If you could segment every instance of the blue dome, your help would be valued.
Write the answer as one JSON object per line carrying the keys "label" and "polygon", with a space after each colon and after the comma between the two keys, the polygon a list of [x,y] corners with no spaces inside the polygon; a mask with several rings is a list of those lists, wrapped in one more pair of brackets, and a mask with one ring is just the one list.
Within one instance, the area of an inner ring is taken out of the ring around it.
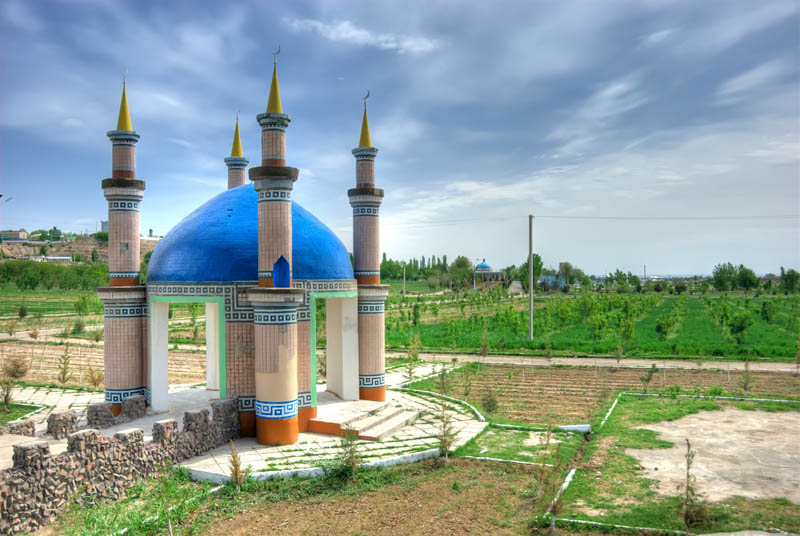
{"label": "blue dome", "polygon": [[[153,251],[148,268],[148,282],[207,282],[254,281],[258,280],[257,193],[250,183],[220,193],[190,214],[168,232]],[[331,280],[354,279],[349,253],[335,234],[319,220],[297,203],[292,202],[293,278],[299,280]]]}
{"label": "blue dome", "polygon": [[481,271],[490,271],[492,270],[491,266],[487,263],[486,262],[484,258],[483,262],[479,263],[476,267],[476,270]]}

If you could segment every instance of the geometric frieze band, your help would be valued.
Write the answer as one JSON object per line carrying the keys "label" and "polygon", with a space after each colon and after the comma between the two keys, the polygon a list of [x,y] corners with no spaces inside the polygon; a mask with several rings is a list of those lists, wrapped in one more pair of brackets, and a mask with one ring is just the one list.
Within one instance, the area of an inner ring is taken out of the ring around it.
{"label": "geometric frieze band", "polygon": [[258,192],[258,202],[286,202],[291,201],[291,191],[283,190],[267,190]]}
{"label": "geometric frieze band", "polygon": [[119,201],[116,200],[112,201],[108,201],[108,211],[126,211],[139,212],[139,200],[123,200]]}
{"label": "geometric frieze band", "polygon": [[354,275],[356,278],[361,277],[376,277],[380,276],[380,271],[378,270],[354,270]]}
{"label": "geometric frieze band", "polygon": [[385,386],[385,374],[367,374],[359,375],[359,388],[376,388]]}
{"label": "geometric frieze band", "polygon": [[140,272],[136,271],[134,272],[109,272],[109,279],[123,279],[140,278]]}
{"label": "geometric frieze band", "polygon": [[385,304],[382,302],[359,302],[357,306],[357,310],[358,314],[383,314],[385,311]]}
{"label": "geometric frieze band", "polygon": [[256,414],[257,418],[266,419],[285,419],[287,418],[296,417],[298,413],[298,399],[294,399],[286,402],[271,402],[256,400]]}
{"label": "geometric frieze band", "polygon": [[238,399],[239,403],[239,412],[255,412],[255,396],[247,396],[239,395]]}
{"label": "geometric frieze band", "polygon": [[312,398],[310,392],[299,392],[298,395],[298,402],[300,408],[312,407]]}
{"label": "geometric frieze band", "polygon": [[357,290],[357,282],[354,280],[295,280],[292,282],[294,288],[302,288],[308,291],[314,292],[331,291],[353,291]]}
{"label": "geometric frieze band", "polygon": [[140,303],[108,305],[104,306],[104,318],[126,318],[147,317],[147,305]]}
{"label": "geometric frieze band", "polygon": [[273,277],[273,272],[271,271],[258,271],[258,278],[261,279],[272,279]]}
{"label": "geometric frieze band", "polygon": [[105,388],[105,401],[115,404],[121,404],[124,399],[133,396],[146,396],[146,390],[143,386],[138,388],[126,389],[115,389]]}
{"label": "geometric frieze band", "polygon": [[310,322],[311,317],[310,313],[310,309],[307,307],[305,307],[301,309],[298,309],[297,317],[297,321],[300,322]]}
{"label": "geometric frieze band", "polygon": [[278,312],[277,311],[263,312],[257,310],[254,314],[254,323],[257,325],[282,325],[295,324],[297,321],[297,311],[285,311],[285,310]]}
{"label": "geometric frieze band", "polygon": [[353,206],[353,216],[379,216],[379,207],[375,206]]}

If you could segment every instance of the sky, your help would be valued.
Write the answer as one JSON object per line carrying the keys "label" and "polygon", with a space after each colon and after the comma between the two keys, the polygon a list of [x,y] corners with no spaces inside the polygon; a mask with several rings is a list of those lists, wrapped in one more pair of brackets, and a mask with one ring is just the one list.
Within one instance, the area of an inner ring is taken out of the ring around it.
{"label": "sky", "polygon": [[379,148],[375,182],[383,190],[381,249],[393,258],[465,255],[501,267],[525,261],[528,247],[528,214],[534,214],[534,249],[549,266],[565,261],[599,275],[616,269],[651,274],[705,274],[720,262],[742,263],[763,274],[800,263],[800,2],[763,1],[404,1],[192,2],[3,0],[0,4],[0,194],[0,227],[94,232],[107,209],[99,182],[110,175],[111,147],[105,132],[115,128],[124,70],[133,126],[141,135],[137,148],[137,176],[148,182],[142,207],[142,232],[163,235],[190,212],[226,188],[226,165],[238,110],[245,155],[257,166],[261,136],[255,117],[266,109],[274,48],[281,46],[278,67],[283,108],[293,119],[287,131],[287,164],[301,169],[293,198],[327,224],[350,249],[352,221],[346,191],[356,184],[352,149],[358,142],[364,93],[369,89],[368,109],[373,145]]}

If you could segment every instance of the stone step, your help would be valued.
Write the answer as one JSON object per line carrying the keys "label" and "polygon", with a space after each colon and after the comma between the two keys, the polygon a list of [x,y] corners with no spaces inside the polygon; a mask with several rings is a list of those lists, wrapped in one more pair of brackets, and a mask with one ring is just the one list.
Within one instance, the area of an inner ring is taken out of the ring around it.
{"label": "stone step", "polygon": [[410,411],[405,409],[388,419],[367,429],[359,430],[359,438],[369,440],[377,440],[389,437],[402,428],[416,421],[419,415],[419,411]]}
{"label": "stone step", "polygon": [[360,437],[363,432],[388,420],[404,411],[404,407],[388,406],[365,418],[359,420],[355,422],[355,426],[351,425]]}

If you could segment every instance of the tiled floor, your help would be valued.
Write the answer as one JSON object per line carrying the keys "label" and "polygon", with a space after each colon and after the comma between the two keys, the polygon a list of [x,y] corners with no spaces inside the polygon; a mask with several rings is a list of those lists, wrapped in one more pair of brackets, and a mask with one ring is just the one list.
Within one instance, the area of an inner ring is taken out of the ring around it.
{"label": "tiled floor", "polygon": [[[437,446],[441,408],[437,401],[388,390],[387,405],[420,412],[416,421],[403,427],[379,441],[358,440],[359,451],[366,462],[431,449]],[[254,472],[318,467],[321,463],[337,455],[341,437],[302,433],[297,444],[278,447],[259,446],[252,438],[239,439],[235,444],[245,466],[249,465]],[[15,390],[14,397],[17,402],[49,406],[32,417],[37,424],[37,436],[45,432],[48,415],[54,411],[74,410],[78,413],[80,426],[86,426],[86,410],[88,405],[104,401],[104,394],[45,388],[27,387]],[[110,436],[123,429],[142,428],[147,442],[151,440],[153,422],[163,419],[176,419],[181,424],[184,411],[208,408],[208,401],[216,397],[218,393],[185,386],[170,386],[170,412],[146,416],[141,419],[103,430],[103,434]],[[447,414],[451,417],[453,430],[456,434],[454,449],[479,433],[487,425],[459,406],[448,405]],[[224,445],[211,452],[187,461],[183,465],[189,468],[218,475],[227,475],[231,447]],[[387,404],[366,403],[362,401],[342,403],[324,392],[324,385],[319,385],[319,416],[340,411],[346,413],[348,418],[361,412],[365,414]],[[15,442],[31,440],[8,435],[0,448],[0,469],[11,466],[11,445]],[[386,372],[386,386],[398,385],[408,379],[404,367]],[[442,365],[423,363],[414,370],[414,380],[436,373]],[[66,450],[66,440],[48,440],[53,454]]]}

